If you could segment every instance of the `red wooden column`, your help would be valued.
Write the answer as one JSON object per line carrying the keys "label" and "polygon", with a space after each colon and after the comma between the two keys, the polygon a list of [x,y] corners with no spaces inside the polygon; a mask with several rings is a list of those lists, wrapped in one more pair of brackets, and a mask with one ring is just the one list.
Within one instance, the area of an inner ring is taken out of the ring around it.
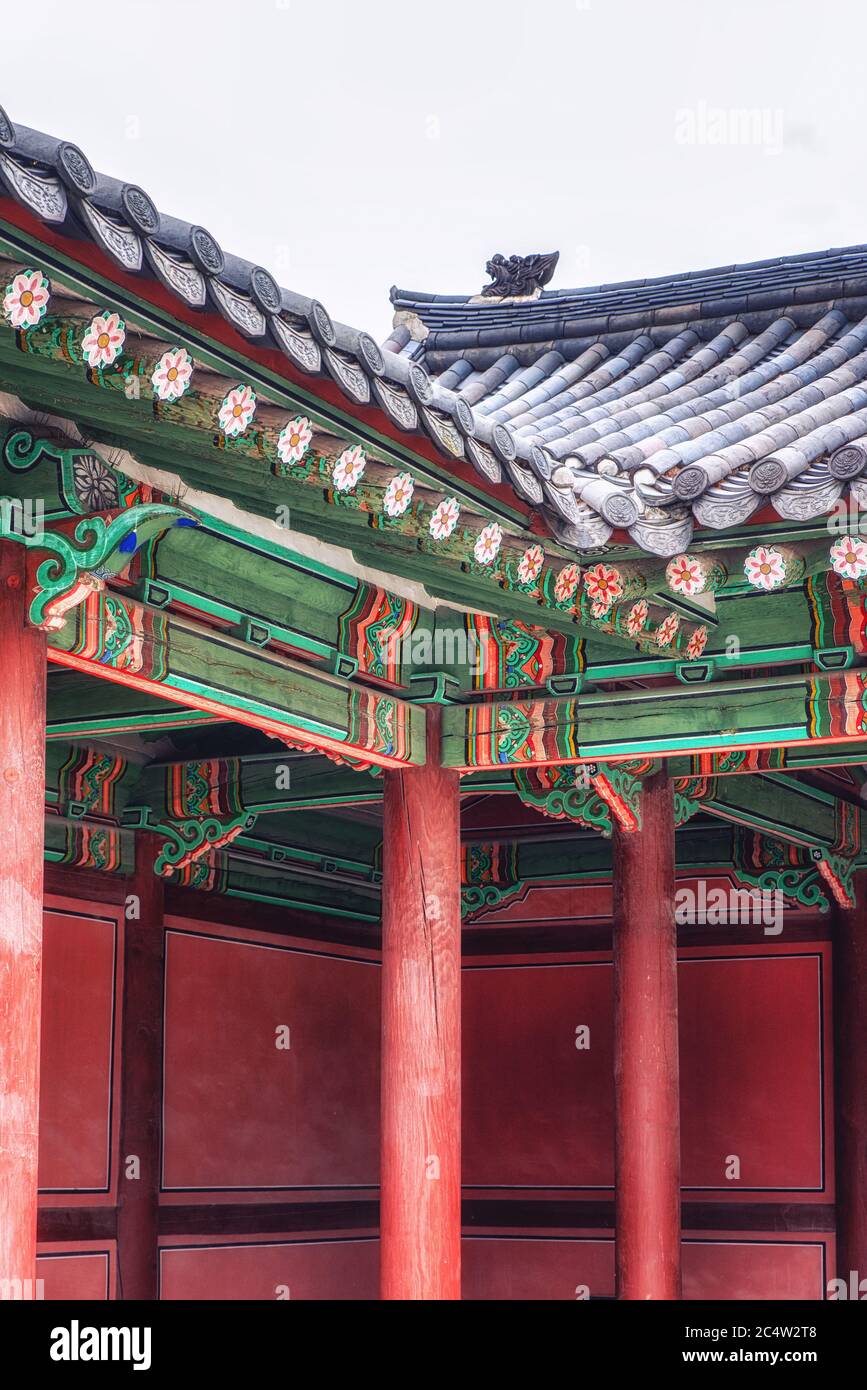
{"label": "red wooden column", "polygon": [[641,798],[642,829],[630,833],[614,828],[615,1092],[616,1275],[617,1297],[625,1300],[680,1299],[680,1144],[676,937],[674,914],[674,814],[672,785],[664,768],[644,781]]}
{"label": "red wooden column", "polygon": [[28,593],[24,547],[10,542],[0,543],[0,833],[4,839],[0,851],[0,1280],[20,1281],[26,1298],[35,1278],[44,841],[46,642],[43,633],[27,625]]}
{"label": "red wooden column", "polygon": [[117,1220],[117,1297],[127,1300],[156,1300],[158,1292],[158,1228],[160,1173],[164,973],[164,885],[152,868],[160,848],[160,838],[147,832],[136,835],[136,872],[127,897],[124,945],[122,1020],[120,1155]]}
{"label": "red wooden column", "polygon": [[427,763],[424,767],[384,773],[384,806],[381,1151],[381,1298],[388,1300],[447,1300],[460,1298],[461,1191],[460,1186],[460,981],[461,956],[459,804],[459,775],[440,766],[440,709],[432,705],[427,709],[428,731]]}
{"label": "red wooden column", "polygon": [[[837,1276],[845,1281],[848,1291],[867,1276],[867,875],[860,875],[856,888],[858,905],[852,909],[835,908],[833,946],[836,1150]],[[859,1279],[850,1285],[850,1275],[856,1271]]]}

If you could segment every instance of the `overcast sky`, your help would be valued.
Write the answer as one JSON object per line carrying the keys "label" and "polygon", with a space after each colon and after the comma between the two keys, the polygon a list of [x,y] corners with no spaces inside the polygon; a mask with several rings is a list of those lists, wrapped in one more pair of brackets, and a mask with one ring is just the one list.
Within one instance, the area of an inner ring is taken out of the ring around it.
{"label": "overcast sky", "polygon": [[595,284],[867,241],[867,4],[859,0],[437,0],[121,0],[99,6],[63,0],[26,0],[0,94],[11,119],[74,140],[99,170],[142,185],[162,210],[207,226],[225,249],[269,267],[286,286],[322,299],[332,316],[384,338],[390,325],[389,287],[476,294],[485,281],[484,263],[495,252],[561,251],[555,286]]}

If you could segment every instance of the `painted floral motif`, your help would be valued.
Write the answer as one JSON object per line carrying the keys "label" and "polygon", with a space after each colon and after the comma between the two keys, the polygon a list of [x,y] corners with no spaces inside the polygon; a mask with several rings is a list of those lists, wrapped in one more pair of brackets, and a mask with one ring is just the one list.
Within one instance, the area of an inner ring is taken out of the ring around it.
{"label": "painted floral motif", "polygon": [[359,444],[348,448],[341,454],[334,466],[332,473],[333,485],[338,492],[346,492],[354,488],[363,475],[366,467],[366,459],[363,450]]}
{"label": "painted floral motif", "polygon": [[288,465],[300,463],[312,441],[313,433],[311,422],[305,417],[299,416],[287,423],[282,430],[277,440],[277,453],[281,462]]}
{"label": "painted floral motif", "polygon": [[573,598],[576,592],[580,576],[580,570],[577,564],[569,563],[562,567],[555,578],[554,595],[556,603],[567,603]]}
{"label": "painted floral motif", "polygon": [[529,547],[520,558],[517,570],[519,582],[524,585],[530,585],[536,580],[541,571],[544,561],[544,551],[540,545],[536,544]]}
{"label": "painted floral motif", "polygon": [[93,318],[82,339],[82,349],[87,365],[92,368],[110,366],[121,353],[125,341],[126,331],[124,322],[116,312],[99,314]]}
{"label": "painted floral motif", "polygon": [[116,508],[119,504],[117,477],[101,460],[92,455],[80,455],[75,458],[73,464],[73,481],[77,499],[85,512],[94,512]]}
{"label": "painted floral motif", "polygon": [[188,388],[193,370],[192,360],[187,350],[181,347],[168,349],[158,361],[151,377],[154,393],[159,400],[166,401],[178,400]]}
{"label": "painted floral motif", "polygon": [[636,637],[646,628],[649,612],[648,602],[644,599],[640,599],[630,608],[626,620],[627,633],[632,637]]}
{"label": "painted floral motif", "polygon": [[617,598],[621,597],[623,593],[623,581],[619,572],[614,568],[603,563],[599,563],[586,571],[584,577],[584,586],[589,598],[595,603],[603,605],[603,613],[609,609]]}
{"label": "painted floral motif", "polygon": [[703,592],[704,578],[700,561],[686,554],[681,554],[670,561],[666,570],[666,578],[671,589],[676,593],[686,596],[694,596]]}
{"label": "painted floral motif", "polygon": [[778,549],[768,546],[758,546],[748,555],[744,563],[744,572],[750,584],[756,588],[766,590],[776,589],[785,583],[786,576],[785,559]]}
{"label": "painted floral motif", "polygon": [[404,514],[409,506],[413,495],[414,481],[411,474],[405,472],[396,475],[390,480],[383,497],[383,506],[388,516],[395,518]]}
{"label": "painted floral motif", "polygon": [[680,627],[680,618],[678,614],[674,613],[670,613],[663,621],[657,630],[656,637],[657,644],[661,647],[668,646],[672,643]]}
{"label": "painted floral motif", "polygon": [[591,615],[597,619],[603,619],[611,613],[612,603],[608,600],[603,599],[592,602],[591,607]]}
{"label": "painted floral motif", "polygon": [[831,548],[830,557],[834,572],[850,580],[859,580],[867,576],[867,543],[847,536],[842,536],[835,541]]}
{"label": "painted floral motif", "polygon": [[696,628],[690,637],[689,641],[686,648],[686,655],[689,660],[697,660],[702,654],[705,648],[708,638],[708,628],[704,625]]}
{"label": "painted floral motif", "polygon": [[440,502],[432,514],[429,525],[429,534],[436,540],[444,540],[451,536],[457,524],[460,513],[460,508],[456,498],[450,497]]}
{"label": "painted floral motif", "polygon": [[221,429],[228,438],[244,433],[251,423],[255,414],[256,404],[256,395],[251,387],[240,384],[228,392],[221,405],[218,414],[218,422]]}
{"label": "painted floral motif", "polygon": [[48,280],[41,271],[28,268],[15,275],[6,290],[3,302],[4,315],[14,329],[27,329],[39,323],[46,313],[50,294],[50,286]]}
{"label": "painted floral motif", "polygon": [[490,565],[498,555],[502,541],[502,530],[498,523],[492,522],[484,527],[477,538],[474,547],[474,556],[479,565]]}

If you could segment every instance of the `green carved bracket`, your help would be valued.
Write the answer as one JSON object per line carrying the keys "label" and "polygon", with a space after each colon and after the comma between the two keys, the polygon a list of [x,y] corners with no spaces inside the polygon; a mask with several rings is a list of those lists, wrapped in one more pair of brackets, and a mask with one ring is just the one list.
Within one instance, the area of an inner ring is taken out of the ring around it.
{"label": "green carved bracket", "polygon": [[817,865],[818,871],[827,886],[826,891],[839,906],[845,909],[853,909],[856,905],[855,874],[856,864],[855,860],[814,849],[810,856]]}
{"label": "green carved bracket", "polygon": [[245,831],[252,829],[257,819],[255,814],[244,813],[223,821],[214,817],[173,823],[161,822],[156,828],[158,834],[167,836],[154,865],[154,871],[158,876],[167,877],[173,873],[184,869],[212,850],[224,848]]}
{"label": "green carved bracket", "polygon": [[476,884],[463,887],[461,894],[461,913],[462,919],[470,918],[485,909],[496,907],[526,888],[526,882],[518,881],[507,884]]}
{"label": "green carved bracket", "polygon": [[194,526],[198,524],[193,516],[178,506],[150,503],[131,507],[114,514],[87,516],[77,523],[71,536],[64,531],[47,529],[26,534],[14,526],[14,516],[6,509],[0,509],[0,538],[17,541],[29,549],[48,553],[36,571],[36,595],[31,604],[29,616],[33,626],[54,632],[64,626],[67,614],[91,593],[103,587],[105,579],[122,572],[141,546],[155,539],[173,526]]}
{"label": "green carved bracket", "polygon": [[535,769],[514,769],[513,776],[517,794],[524,803],[553,818],[567,819],[610,838],[615,822],[628,832],[640,829],[640,779],[620,766],[588,763]]}

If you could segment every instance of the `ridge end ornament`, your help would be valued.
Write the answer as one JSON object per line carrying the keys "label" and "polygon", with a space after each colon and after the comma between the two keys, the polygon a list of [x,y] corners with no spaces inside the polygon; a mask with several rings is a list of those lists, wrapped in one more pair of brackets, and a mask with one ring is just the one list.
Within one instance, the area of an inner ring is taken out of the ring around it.
{"label": "ridge end ornament", "polygon": [[525,255],[512,255],[508,259],[500,253],[495,254],[486,264],[486,271],[491,277],[491,283],[482,288],[481,296],[487,298],[536,297],[552,278],[560,255],[559,250],[551,253]]}

